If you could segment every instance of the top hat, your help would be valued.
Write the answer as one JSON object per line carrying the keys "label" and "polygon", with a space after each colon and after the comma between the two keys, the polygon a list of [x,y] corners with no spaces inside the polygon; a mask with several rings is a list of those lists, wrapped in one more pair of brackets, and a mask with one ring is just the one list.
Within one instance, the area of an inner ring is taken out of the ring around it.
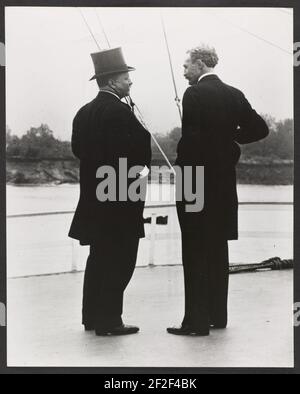
{"label": "top hat", "polygon": [[134,71],[135,68],[127,66],[123,56],[122,50],[119,46],[119,48],[115,48],[101,51],[96,53],[92,53],[91,56],[94,64],[95,70],[95,75],[89,80],[93,80],[99,77],[107,75],[125,72]]}

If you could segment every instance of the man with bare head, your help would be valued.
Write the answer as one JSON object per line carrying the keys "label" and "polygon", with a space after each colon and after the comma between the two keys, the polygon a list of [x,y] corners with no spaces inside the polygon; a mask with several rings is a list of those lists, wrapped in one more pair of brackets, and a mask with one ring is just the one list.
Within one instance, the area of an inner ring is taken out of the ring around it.
{"label": "man with bare head", "polygon": [[184,67],[184,75],[191,86],[186,90],[183,99],[182,137],[178,144],[176,164],[180,167],[191,166],[194,172],[191,187],[195,188],[197,166],[204,166],[204,209],[200,212],[186,212],[186,201],[177,201],[177,210],[182,233],[182,253],[185,287],[185,315],[181,326],[168,328],[169,333],[177,335],[209,335],[210,328],[225,328],[227,324],[227,307],[229,266],[228,255],[228,240],[238,239],[238,223],[237,219],[238,205],[236,186],[236,165],[241,154],[239,145],[254,142],[264,138],[268,135],[268,128],[265,122],[252,108],[242,92],[222,82],[214,70],[219,60],[215,49],[206,45],[201,45],[188,51]]}
{"label": "man with bare head", "polygon": [[196,85],[201,77],[210,73],[214,73],[214,69],[217,65],[219,60],[218,56],[214,48],[212,48],[206,45],[202,45],[202,46],[192,49],[187,52],[188,56],[185,61],[184,66],[184,77],[188,80],[190,85]]}

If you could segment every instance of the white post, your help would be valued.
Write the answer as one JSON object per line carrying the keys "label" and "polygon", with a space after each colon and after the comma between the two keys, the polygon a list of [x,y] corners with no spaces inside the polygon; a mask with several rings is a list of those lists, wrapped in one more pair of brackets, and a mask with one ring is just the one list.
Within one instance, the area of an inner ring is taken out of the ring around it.
{"label": "white post", "polygon": [[150,247],[149,266],[150,267],[154,267],[155,265],[154,263],[155,247],[156,227],[156,218],[157,214],[156,213],[152,213],[151,216],[151,224]]}
{"label": "white post", "polygon": [[79,250],[76,240],[72,240],[72,257],[71,268],[71,272],[77,272],[78,270],[79,252],[78,254]]}

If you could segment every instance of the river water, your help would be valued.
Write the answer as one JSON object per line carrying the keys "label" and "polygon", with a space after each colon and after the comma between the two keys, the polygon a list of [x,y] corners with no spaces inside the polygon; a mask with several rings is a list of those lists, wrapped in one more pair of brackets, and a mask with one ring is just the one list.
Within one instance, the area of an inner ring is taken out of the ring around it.
{"label": "river water", "polygon": [[[67,211],[74,210],[77,204],[79,193],[79,185],[41,186],[25,186],[19,187],[7,185],[7,215],[42,212]],[[240,202],[293,202],[293,186],[275,186],[253,185],[238,185],[238,193]],[[170,185],[164,184],[160,185],[156,184],[149,184],[148,189],[146,205],[158,204],[174,202],[174,185]]]}
{"label": "river water", "polygon": [[[230,242],[230,263],[257,263],[272,257],[293,258],[293,205],[277,205],[281,203],[293,203],[293,186],[286,186],[238,185],[239,202],[267,202],[278,204],[257,205],[241,205],[239,211],[239,229],[240,237],[238,241]],[[8,217],[7,224],[7,232],[8,276],[13,277],[64,272],[75,268],[79,270],[83,270],[88,253],[88,247],[79,247],[77,243],[70,240],[67,236],[72,217],[71,213],[51,216],[23,217]],[[137,266],[146,266],[151,262],[157,265],[176,264],[181,264],[181,254],[180,231],[175,207],[167,207],[157,208],[152,205],[174,202],[174,186],[151,184],[149,188],[144,216],[149,218],[152,214],[168,216],[168,225],[155,225],[154,246],[151,242],[151,228],[150,224],[145,224],[146,236],[140,243]],[[76,207],[79,194],[79,185],[73,185],[26,187],[17,187],[8,185],[7,190],[7,215],[69,211],[73,211]]]}

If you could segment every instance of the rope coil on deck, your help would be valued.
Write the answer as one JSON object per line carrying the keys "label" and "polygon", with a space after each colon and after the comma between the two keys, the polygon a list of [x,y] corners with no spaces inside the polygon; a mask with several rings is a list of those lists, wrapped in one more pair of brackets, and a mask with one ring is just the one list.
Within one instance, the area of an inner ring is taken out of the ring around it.
{"label": "rope coil on deck", "polygon": [[285,259],[283,260],[278,257],[274,257],[257,264],[250,264],[240,265],[242,264],[236,265],[230,265],[229,270],[230,273],[251,272],[268,269],[273,270],[278,270],[293,269],[294,265],[293,259]]}

